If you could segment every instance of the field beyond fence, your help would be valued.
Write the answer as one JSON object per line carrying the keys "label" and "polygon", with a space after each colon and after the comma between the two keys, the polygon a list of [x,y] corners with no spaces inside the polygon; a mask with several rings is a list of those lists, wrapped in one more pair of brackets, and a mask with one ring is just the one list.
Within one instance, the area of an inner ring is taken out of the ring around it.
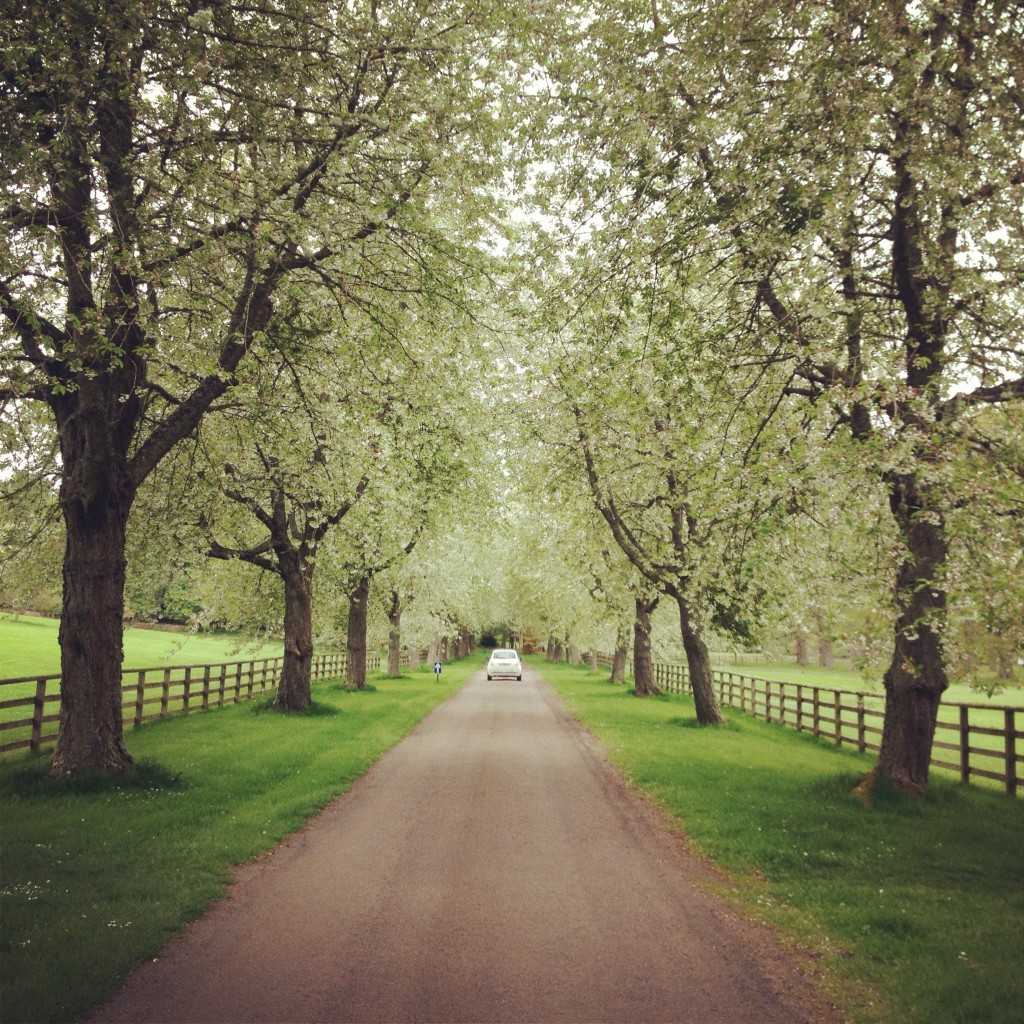
{"label": "field beyond fence", "polygon": [[[838,746],[853,745],[861,752],[878,752],[884,717],[884,695],[843,690],[798,683],[763,679],[723,670],[713,670],[719,704],[757,717],[834,741]],[[1001,785],[1005,792],[1014,796],[1021,786],[1021,765],[1024,761],[1024,707],[953,702],[941,704],[931,760],[932,767],[956,773],[963,783],[984,779]],[[683,665],[654,663],[655,681],[667,692],[690,693],[687,668]],[[600,655],[597,660],[604,667],[610,666],[610,656]]]}
{"label": "field beyond fence", "polygon": [[[224,663],[133,669],[122,672],[122,710],[124,723],[140,726],[147,721],[172,714],[211,708],[238,702],[277,688],[283,667],[283,657],[274,657]],[[43,675],[0,680],[0,734],[6,738],[0,745],[0,753],[26,748],[34,750],[57,740],[56,724],[59,720],[60,675]],[[311,682],[339,678],[345,674],[346,656],[342,652],[313,657]],[[377,653],[367,653],[367,670],[374,671],[380,668],[381,656]]]}
{"label": "field beyond fence", "polygon": [[[716,668],[713,673],[719,704],[750,715],[834,741],[838,746],[855,746],[861,752],[879,752],[884,718],[884,695],[754,677]],[[963,784],[981,780],[1000,785],[1007,794],[1016,795],[1021,787],[1024,750],[1024,707],[958,702],[941,703],[930,765],[957,775]],[[655,681],[663,691],[692,695],[686,665],[654,662]],[[612,655],[603,652],[591,654],[591,667],[611,668]]]}

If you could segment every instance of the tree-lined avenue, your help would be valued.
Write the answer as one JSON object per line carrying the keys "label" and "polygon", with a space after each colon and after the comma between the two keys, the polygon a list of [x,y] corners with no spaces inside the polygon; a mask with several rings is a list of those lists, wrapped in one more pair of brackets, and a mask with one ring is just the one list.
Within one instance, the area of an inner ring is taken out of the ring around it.
{"label": "tree-lined avenue", "polygon": [[248,868],[224,900],[153,961],[140,966],[120,994],[95,1012],[95,1021],[219,1021],[466,1020],[780,1022],[832,1019],[769,934],[735,919],[701,887],[712,877],[650,807],[632,795],[560,703],[528,666],[523,681],[485,681],[481,673],[379,762],[355,789],[268,857]]}

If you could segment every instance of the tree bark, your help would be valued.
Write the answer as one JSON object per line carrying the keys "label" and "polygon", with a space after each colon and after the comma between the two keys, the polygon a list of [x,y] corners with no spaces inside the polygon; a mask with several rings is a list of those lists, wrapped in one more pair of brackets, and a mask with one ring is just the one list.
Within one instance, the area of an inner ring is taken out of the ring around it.
{"label": "tree bark", "polygon": [[626,665],[628,660],[628,628],[620,626],[617,642],[612,661],[610,681],[615,684],[625,684]]}
{"label": "tree bark", "polygon": [[679,610],[681,633],[688,666],[689,680],[694,700],[698,723],[702,725],[714,725],[723,723],[711,668],[708,650],[700,634],[696,618],[684,597],[677,596],[677,605]]}
{"label": "tree bark", "polygon": [[634,640],[634,676],[635,692],[638,697],[658,695],[662,692],[655,682],[650,638],[652,629],[651,616],[660,598],[645,599],[638,596],[635,600]]}
{"label": "tree bark", "polygon": [[[74,469],[66,476],[62,489],[62,505],[66,527],[66,543],[63,570],[63,609],[59,632],[62,679],[59,732],[50,770],[55,774],[94,766],[114,771],[127,769],[134,762],[123,742],[121,677],[125,571],[125,533],[133,492],[125,487],[112,486],[110,476],[97,483],[91,499],[74,487]],[[108,474],[111,466],[93,466],[95,474]]]}
{"label": "tree bark", "polygon": [[886,694],[886,708],[878,763],[868,779],[882,778],[899,788],[919,795],[925,792],[939,704],[948,685],[941,639],[946,623],[946,593],[939,581],[948,555],[941,515],[928,507],[928,493],[910,473],[892,480],[890,506],[905,543],[905,553],[896,575],[897,614],[893,655],[883,680]]}
{"label": "tree bark", "polygon": [[275,704],[283,710],[293,712],[307,709],[311,702],[311,669],[314,649],[312,623],[312,582],[297,553],[291,551],[279,554],[280,574],[283,580],[285,597],[283,670]]}
{"label": "tree bark", "polygon": [[829,637],[822,635],[819,638],[819,667],[830,669],[834,668],[835,662],[833,644]]}
{"label": "tree bark", "polygon": [[387,669],[387,675],[392,678],[400,676],[401,672],[401,618],[402,610],[400,594],[393,590],[391,606],[388,611],[389,629],[389,635]]}
{"label": "tree bark", "polygon": [[349,599],[349,613],[347,639],[346,688],[352,690],[366,690],[366,645],[369,589],[370,581],[369,576],[364,576],[359,579]]}
{"label": "tree bark", "polygon": [[796,664],[800,666],[807,666],[809,662],[807,646],[807,635],[803,632],[796,633],[795,644],[795,650]]}
{"label": "tree bark", "polygon": [[1012,681],[1015,677],[1014,652],[1006,647],[1001,647],[997,653],[997,665],[996,678],[1002,681]]}
{"label": "tree bark", "polygon": [[832,639],[826,630],[826,624],[824,616],[820,612],[815,614],[818,643],[818,661],[819,667],[829,669],[834,668],[834,655]]}

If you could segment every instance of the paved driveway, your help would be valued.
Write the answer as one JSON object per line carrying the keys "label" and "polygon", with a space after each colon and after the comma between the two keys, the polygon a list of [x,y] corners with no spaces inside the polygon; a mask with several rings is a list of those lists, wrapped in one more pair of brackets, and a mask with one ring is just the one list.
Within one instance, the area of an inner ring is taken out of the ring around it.
{"label": "paved driveway", "polygon": [[700,886],[710,876],[650,807],[633,797],[552,693],[528,667],[522,683],[480,676],[433,713],[348,793],[303,830],[256,864],[243,869],[231,892],[151,963],[141,965],[118,996],[97,1011],[94,1021],[324,1022],[347,1021],[661,1021],[733,1024],[831,1020],[766,931],[738,920]]}

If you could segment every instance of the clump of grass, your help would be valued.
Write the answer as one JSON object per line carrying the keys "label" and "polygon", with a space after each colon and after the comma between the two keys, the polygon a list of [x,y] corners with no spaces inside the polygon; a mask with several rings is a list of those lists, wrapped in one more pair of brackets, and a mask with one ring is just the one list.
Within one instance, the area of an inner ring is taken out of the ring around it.
{"label": "clump of grass", "polygon": [[692,700],[676,695],[640,701],[588,671],[545,665],[542,672],[568,702],[574,713],[606,744],[612,758],[635,783],[656,798],[677,820],[697,849],[729,872],[736,885],[730,894],[814,953],[830,984],[859,1022],[1019,1024],[1024,988],[1024,807],[1014,798],[936,778],[924,800],[878,786],[868,808],[851,793],[858,780],[874,764],[873,758],[727,710],[727,729],[693,729]]}
{"label": "clump of grass", "polygon": [[256,701],[156,722],[127,734],[137,766],[118,776],[92,772],[50,779],[45,756],[0,761],[0,815],[3,821],[0,891],[0,982],[3,992],[3,1021],[64,1021],[78,1017],[115,988],[122,976],[140,959],[156,955],[163,943],[224,890],[233,865],[247,862],[275,845],[344,790],[442,700],[459,688],[478,665],[478,660],[451,664],[440,682],[428,672],[393,681],[376,674],[372,691],[349,693],[334,682],[315,685],[312,708],[305,714],[269,713],[268,702]]}

